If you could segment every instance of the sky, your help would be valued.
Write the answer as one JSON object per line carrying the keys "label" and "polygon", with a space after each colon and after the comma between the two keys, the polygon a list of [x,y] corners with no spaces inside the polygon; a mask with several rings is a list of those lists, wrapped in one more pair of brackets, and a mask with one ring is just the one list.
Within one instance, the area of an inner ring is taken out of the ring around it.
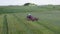
{"label": "sky", "polygon": [[0,5],[22,5],[26,3],[34,3],[38,5],[44,5],[51,4],[56,5],[60,5],[60,0],[0,0]]}

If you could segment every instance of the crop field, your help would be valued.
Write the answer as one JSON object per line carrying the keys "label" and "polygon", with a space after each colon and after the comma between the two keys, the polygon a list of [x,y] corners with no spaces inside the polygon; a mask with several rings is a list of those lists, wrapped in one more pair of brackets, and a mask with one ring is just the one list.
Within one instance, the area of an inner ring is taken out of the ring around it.
{"label": "crop field", "polygon": [[[0,17],[0,34],[60,34],[60,11],[45,11],[43,12],[27,12],[17,13],[5,14],[1,14]],[[40,19],[37,21],[28,21],[26,18],[26,17],[28,13],[30,13],[34,16],[38,18]]]}
{"label": "crop field", "polygon": [[[60,6],[59,5],[53,6],[48,6],[50,5],[46,6],[0,6],[0,34],[60,34]],[[39,18],[39,20],[37,21],[28,21],[26,17],[29,12],[30,14],[31,12],[32,16]]]}

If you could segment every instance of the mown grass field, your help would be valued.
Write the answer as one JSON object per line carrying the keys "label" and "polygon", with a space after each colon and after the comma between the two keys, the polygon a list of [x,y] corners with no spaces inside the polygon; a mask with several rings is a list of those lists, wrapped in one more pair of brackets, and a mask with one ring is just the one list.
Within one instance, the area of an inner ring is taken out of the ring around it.
{"label": "mown grass field", "polygon": [[[37,10],[36,11],[33,9],[33,11],[32,12],[7,13],[5,14],[2,12],[3,14],[0,14],[0,34],[60,34],[60,11],[59,10],[56,10],[57,11],[53,10],[53,11],[44,11],[44,10],[43,11],[40,11],[40,10],[37,11]],[[27,21],[26,17],[28,13],[31,13],[33,16],[38,17],[39,19],[38,21],[34,21],[33,23],[32,21]],[[25,10],[25,11],[28,11],[28,10]],[[16,8],[13,8],[16,9]],[[31,8],[30,8],[31,11]],[[21,10],[24,11],[24,10]],[[11,8],[12,9],[12,8]],[[26,8],[27,9],[27,8]],[[8,10],[7,11],[8,11]],[[35,11],[35,12],[34,12]]]}

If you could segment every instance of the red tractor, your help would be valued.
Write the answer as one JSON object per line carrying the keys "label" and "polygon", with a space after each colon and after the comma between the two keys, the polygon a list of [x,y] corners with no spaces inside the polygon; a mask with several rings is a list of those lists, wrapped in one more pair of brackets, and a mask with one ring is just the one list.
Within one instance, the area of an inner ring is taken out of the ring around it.
{"label": "red tractor", "polygon": [[28,17],[27,15],[27,20],[32,21],[38,21],[38,18],[34,17],[30,15]]}

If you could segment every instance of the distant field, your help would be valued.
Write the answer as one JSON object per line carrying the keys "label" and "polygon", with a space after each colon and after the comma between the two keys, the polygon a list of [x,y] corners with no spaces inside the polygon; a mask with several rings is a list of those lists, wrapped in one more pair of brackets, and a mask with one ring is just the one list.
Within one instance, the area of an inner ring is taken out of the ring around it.
{"label": "distant field", "polygon": [[[60,5],[52,6],[54,5],[48,5],[46,6],[0,6],[0,34],[60,34]],[[37,21],[31,22],[33,21],[28,21],[27,22],[26,17],[28,13],[30,13],[34,16],[40,19]]]}
{"label": "distant field", "polygon": [[0,6],[0,14],[11,13],[19,13],[20,12],[22,13],[25,12],[23,13],[28,12],[36,12],[49,11],[60,11],[60,5],[46,5],[42,6]]}
{"label": "distant field", "polygon": [[[43,11],[41,12],[27,12],[17,13],[5,14],[1,14],[0,17],[0,34],[60,34],[60,11]],[[30,13],[34,16],[39,18],[39,21],[38,22],[34,21],[35,22],[29,21],[28,20],[27,22],[26,17],[28,13]]]}

